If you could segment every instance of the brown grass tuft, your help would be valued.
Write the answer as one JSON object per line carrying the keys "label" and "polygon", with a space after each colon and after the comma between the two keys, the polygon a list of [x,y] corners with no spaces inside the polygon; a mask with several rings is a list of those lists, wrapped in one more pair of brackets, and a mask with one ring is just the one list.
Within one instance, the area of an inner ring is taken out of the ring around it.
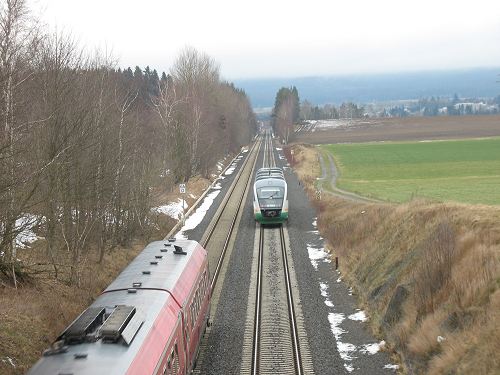
{"label": "brown grass tuft", "polygon": [[421,258],[413,275],[414,291],[414,296],[419,316],[435,312],[435,304],[441,301],[435,301],[442,288],[446,287],[451,278],[452,268],[456,251],[455,240],[455,232],[448,222],[441,222],[428,238],[423,243],[422,248]]}
{"label": "brown grass tuft", "polygon": [[446,341],[446,335],[440,327],[441,323],[447,315],[442,311],[435,313],[428,313],[416,328],[415,332],[408,338],[408,350],[414,355],[430,358],[433,355],[439,353],[441,344],[439,341],[438,337],[443,337]]}

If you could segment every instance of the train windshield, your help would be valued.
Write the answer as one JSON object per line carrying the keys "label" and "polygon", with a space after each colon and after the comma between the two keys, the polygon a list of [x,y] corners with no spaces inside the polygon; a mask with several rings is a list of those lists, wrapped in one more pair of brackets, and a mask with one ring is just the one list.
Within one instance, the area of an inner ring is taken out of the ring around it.
{"label": "train windshield", "polygon": [[260,208],[281,208],[283,203],[284,193],[284,188],[280,187],[272,186],[273,187],[267,186],[268,187],[257,188],[257,195],[259,202]]}

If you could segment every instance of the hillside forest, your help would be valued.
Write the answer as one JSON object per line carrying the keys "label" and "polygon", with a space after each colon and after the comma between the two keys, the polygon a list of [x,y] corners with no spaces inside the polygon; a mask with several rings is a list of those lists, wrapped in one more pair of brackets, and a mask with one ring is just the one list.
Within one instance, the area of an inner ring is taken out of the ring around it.
{"label": "hillside forest", "polygon": [[100,51],[89,51],[82,48],[69,36],[59,32],[53,33],[31,14],[24,0],[6,0],[1,3],[0,12],[0,279],[14,285],[24,278],[28,269],[16,257],[16,237],[25,227],[37,224],[53,274],[57,279],[61,267],[70,268],[68,283],[79,284],[79,268],[89,248],[97,249],[101,261],[106,250],[117,244],[125,244],[147,227],[152,205],[152,186],[160,186],[166,190],[196,174],[207,176],[217,161],[248,143],[255,132],[256,122],[246,94],[221,78],[217,63],[207,55],[187,47],[182,51],[168,73],[160,74],[150,67],[120,70],[112,57]]}

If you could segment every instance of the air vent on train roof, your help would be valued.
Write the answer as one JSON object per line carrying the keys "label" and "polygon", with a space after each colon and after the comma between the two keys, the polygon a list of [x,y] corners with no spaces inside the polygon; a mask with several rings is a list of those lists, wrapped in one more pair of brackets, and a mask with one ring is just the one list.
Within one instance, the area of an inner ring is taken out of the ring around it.
{"label": "air vent on train roof", "polygon": [[132,306],[118,305],[104,323],[100,329],[100,335],[105,342],[116,342],[121,336],[123,331],[134,315],[136,311],[136,308]]}
{"label": "air vent on train roof", "polygon": [[105,312],[105,308],[101,307],[89,307],[67,328],[59,338],[59,340],[63,339],[66,344],[71,344],[83,342],[87,337],[90,334],[95,331],[98,326],[102,324]]}
{"label": "air vent on train roof", "polygon": [[173,253],[179,255],[187,255],[187,252],[183,251],[183,248],[181,246],[175,245],[174,244],[174,249],[175,249]]}

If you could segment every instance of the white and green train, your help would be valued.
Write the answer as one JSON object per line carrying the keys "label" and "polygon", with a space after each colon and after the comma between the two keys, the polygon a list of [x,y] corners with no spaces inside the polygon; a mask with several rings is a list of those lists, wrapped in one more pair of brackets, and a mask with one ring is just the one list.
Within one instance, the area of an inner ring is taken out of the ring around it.
{"label": "white and green train", "polygon": [[277,224],[282,223],[288,219],[288,210],[287,187],[282,168],[260,168],[257,172],[254,185],[254,215],[256,220],[262,224]]}

